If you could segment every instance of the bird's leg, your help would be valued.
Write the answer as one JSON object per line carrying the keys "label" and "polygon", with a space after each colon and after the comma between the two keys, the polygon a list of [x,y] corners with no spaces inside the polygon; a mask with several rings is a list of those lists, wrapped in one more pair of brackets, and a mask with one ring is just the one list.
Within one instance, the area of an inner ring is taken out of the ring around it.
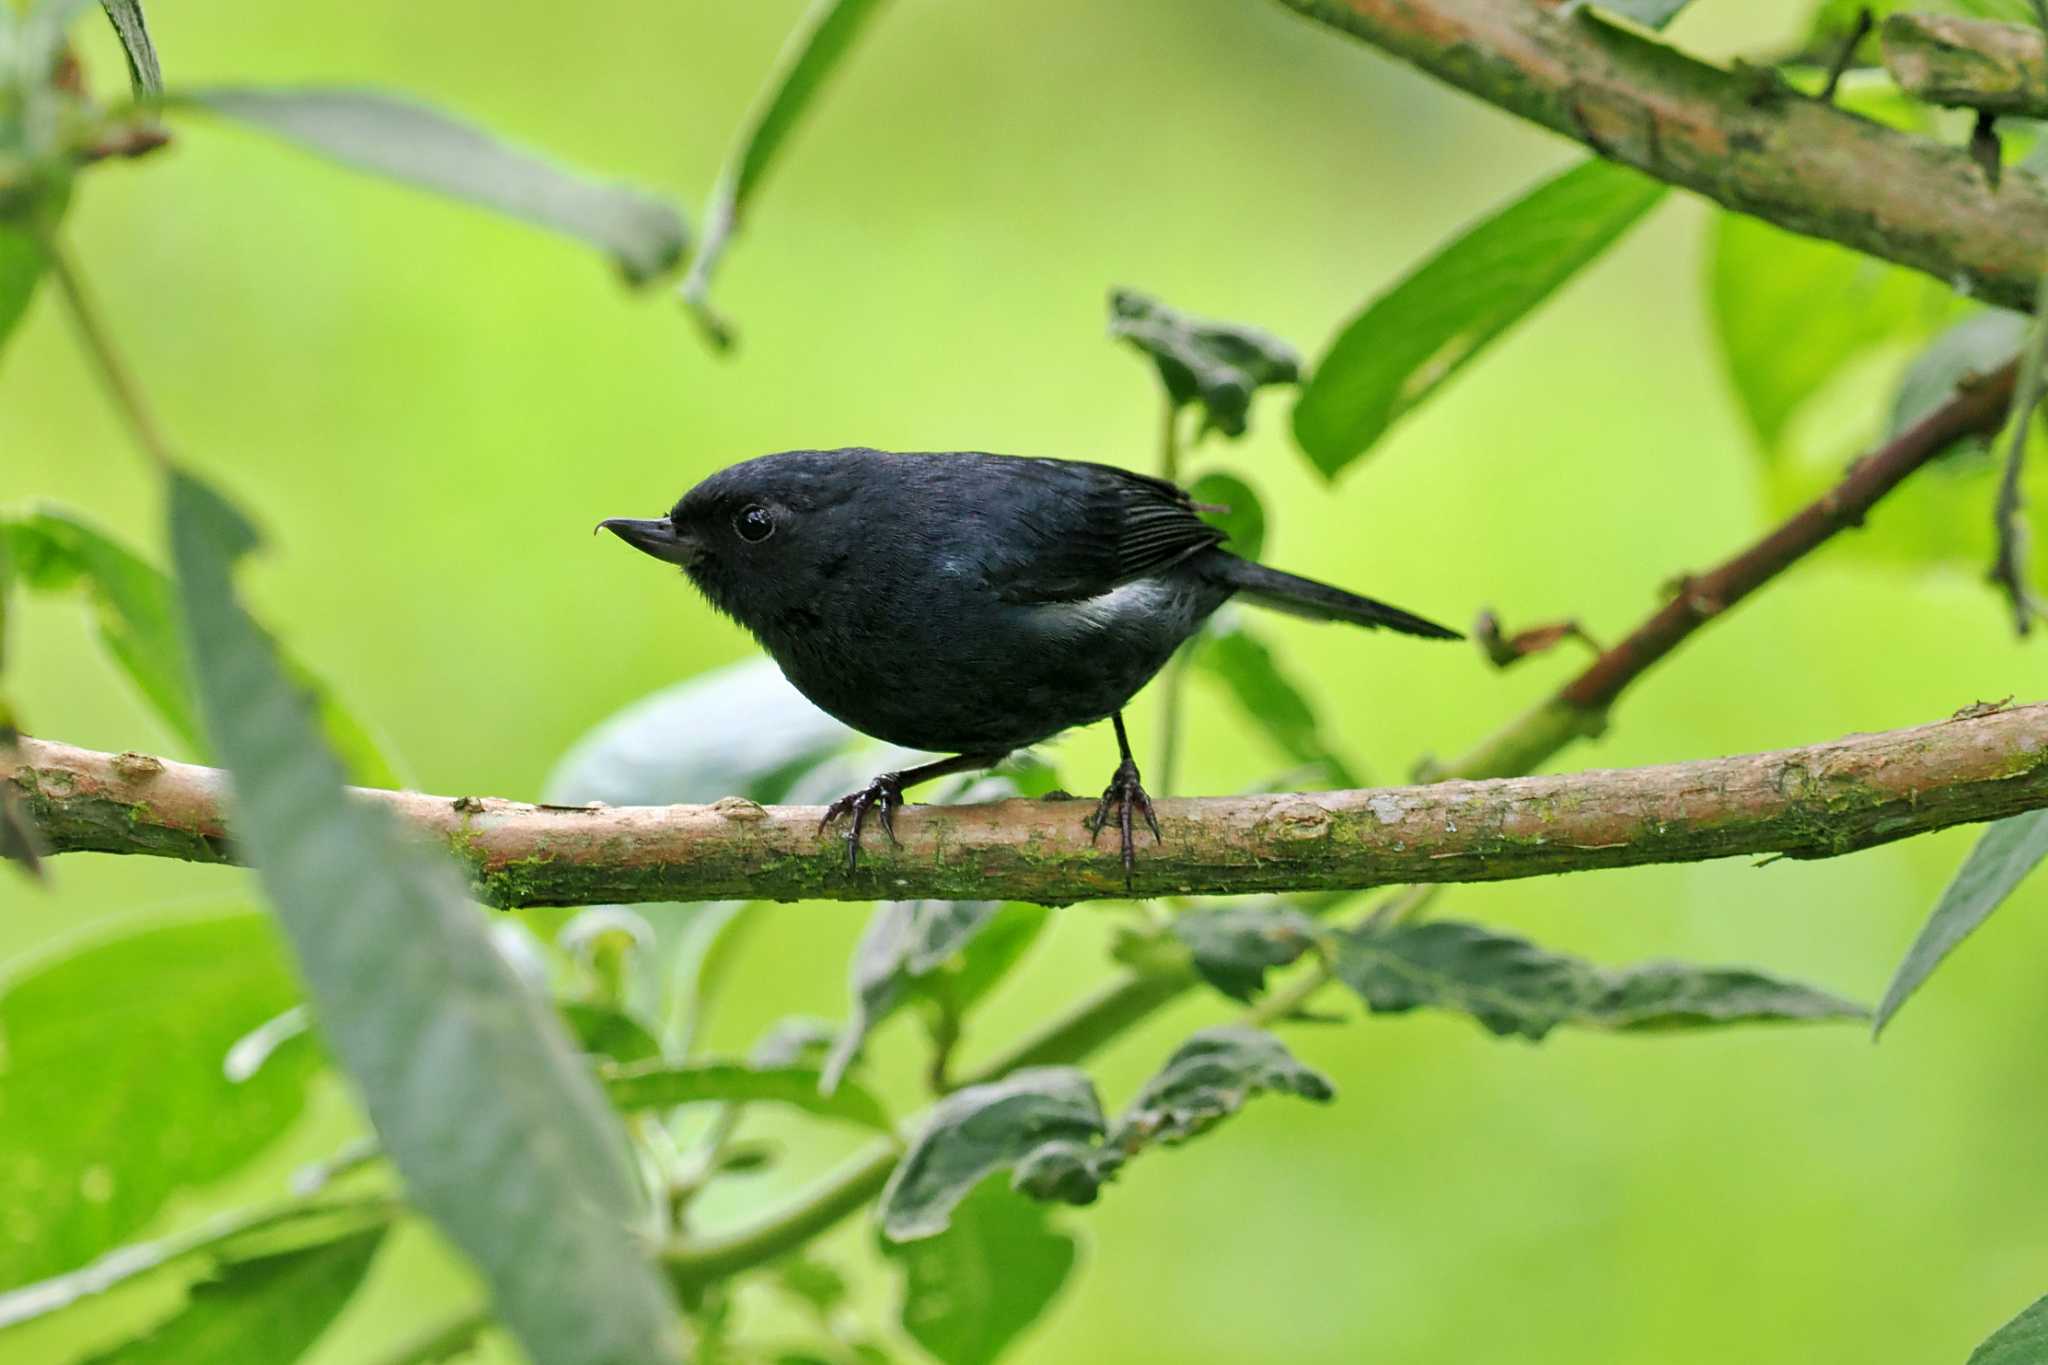
{"label": "bird's leg", "polygon": [[908,769],[880,774],[863,790],[839,798],[827,807],[819,827],[820,835],[838,818],[850,814],[852,818],[845,837],[849,873],[857,868],[860,834],[869,811],[878,814],[881,827],[892,843],[898,843],[893,828],[893,813],[904,804],[902,794],[905,789],[943,776],[992,767],[1005,756],[999,754],[965,754]]}
{"label": "bird's leg", "polygon": [[1112,806],[1116,809],[1121,842],[1121,856],[1128,891],[1131,885],[1134,866],[1134,810],[1142,813],[1157,843],[1163,842],[1150,798],[1143,788],[1121,716],[1120,712],[1113,714],[1113,724],[1122,760],[1087,823],[1094,843],[1108,823]]}

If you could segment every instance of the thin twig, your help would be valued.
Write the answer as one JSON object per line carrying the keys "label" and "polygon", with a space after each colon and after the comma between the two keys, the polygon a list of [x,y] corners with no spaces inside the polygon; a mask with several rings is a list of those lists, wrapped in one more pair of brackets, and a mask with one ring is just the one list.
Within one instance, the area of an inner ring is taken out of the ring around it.
{"label": "thin twig", "polygon": [[1857,48],[1870,32],[1874,23],[1872,11],[1868,6],[1859,9],[1854,26],[1831,62],[1823,88],[1817,97],[1822,102],[1831,104],[1834,100],[1841,80],[1852,61]]}
{"label": "thin twig", "polygon": [[140,449],[159,466],[167,468],[176,461],[135,379],[121,358],[79,274],[62,245],[50,231],[38,229],[38,243],[84,347]]}
{"label": "thin twig", "polygon": [[[1152,795],[1171,796],[1177,782],[1183,700],[1189,646],[1175,652],[1160,679],[1161,694],[1159,756],[1152,786]],[[1179,425],[1180,409],[1170,394],[1164,394],[1164,411],[1160,442],[1160,476],[1170,482],[1179,483]]]}
{"label": "thin twig", "polygon": [[2032,326],[2009,421],[2010,439],[1994,509],[1996,552],[1988,578],[2004,590],[2011,607],[2017,633],[2023,637],[2030,633],[2034,620],[2047,614],[2031,583],[2031,536],[2022,484],[2026,451],[2034,413],[2041,400],[2044,383],[2044,366],[2048,366],[2048,274],[2043,274],[2036,319]]}

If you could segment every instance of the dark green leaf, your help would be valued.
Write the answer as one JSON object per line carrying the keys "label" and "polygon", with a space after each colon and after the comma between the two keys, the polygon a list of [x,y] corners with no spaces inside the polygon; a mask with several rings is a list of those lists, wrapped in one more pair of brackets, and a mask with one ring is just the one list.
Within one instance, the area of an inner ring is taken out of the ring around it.
{"label": "dark green leaf", "polygon": [[1320,470],[1332,477],[1371,447],[1398,419],[1425,400],[1441,383],[1603,252],[1662,198],[1665,185],[1617,164],[1594,158],[1546,182],[1469,229],[1372,303],[1340,332],[1293,410],[1296,438]]}
{"label": "dark green leaf", "polygon": [[1653,29],[1662,29],[1690,0],[1594,0],[1598,8]]}
{"label": "dark green leaf", "polygon": [[186,1365],[190,1362],[232,1362],[236,1365],[291,1365],[307,1353],[349,1301],[364,1278],[387,1229],[374,1225],[335,1242],[219,1264],[211,1277],[192,1284],[185,1308],[153,1329],[109,1351],[92,1356],[87,1365]]}
{"label": "dark green leaf", "polygon": [[1245,1026],[1222,1026],[1199,1031],[1181,1046],[1118,1118],[1107,1144],[1128,1154],[1151,1142],[1177,1143],[1200,1134],[1240,1108],[1251,1096],[1271,1090],[1325,1103],[1334,1097],[1334,1088],[1325,1077],[1296,1060],[1276,1036]]}
{"label": "dark green leaf", "polygon": [[[1887,426],[1887,437],[1896,436],[1951,399],[1959,386],[1973,377],[1988,375],[2018,355],[2031,319],[2003,309],[1986,309],[1966,317],[1943,331],[1912,361],[1901,378]],[[1983,439],[1973,438],[1981,448]]]}
{"label": "dark green leaf", "polygon": [[132,84],[137,94],[157,97],[164,92],[159,62],[140,4],[135,0],[101,0],[104,9],[120,40],[129,68]]}
{"label": "dark green leaf", "polygon": [[1359,785],[1351,769],[1324,739],[1317,714],[1305,695],[1285,673],[1271,650],[1234,611],[1220,618],[1197,641],[1192,656],[1197,667],[1223,683],[1246,715],[1256,721],[1285,754],[1301,763],[1321,766],[1334,786],[1351,787]]}
{"label": "dark green leaf", "polygon": [[1224,530],[1227,537],[1226,544],[1233,554],[1256,561],[1264,548],[1266,521],[1261,501],[1249,485],[1229,473],[1211,472],[1196,480],[1188,489],[1196,503],[1226,509],[1220,512],[1204,512],[1204,519]]}
{"label": "dark green leaf", "polygon": [[1198,402],[1203,412],[1202,430],[1215,429],[1234,439],[1247,431],[1250,401],[1256,390],[1268,386],[1297,384],[1301,379],[1300,358],[1294,348],[1271,334],[1244,325],[1203,320],[1181,313],[1152,298],[1127,289],[1117,289],[1110,296],[1110,333],[1126,340],[1153,360],[1172,405],[1177,408]]}
{"label": "dark green leaf", "polygon": [[949,1365],[990,1365],[1043,1313],[1074,1268],[1077,1248],[1073,1238],[1050,1227],[1044,1207],[1012,1192],[996,1177],[982,1182],[953,1211],[951,1225],[939,1236],[898,1246],[884,1241],[884,1250],[904,1268],[905,1283],[901,1319],[905,1331],[934,1358]]}
{"label": "dark green leaf", "polygon": [[442,1227],[481,1269],[505,1322],[536,1359],[567,1364],[681,1360],[683,1340],[668,1290],[642,1255],[634,1232],[644,1208],[621,1133],[586,1068],[548,1011],[493,947],[483,917],[464,900],[450,866],[404,836],[384,812],[345,797],[340,766],[322,746],[305,702],[278,666],[270,642],[236,601],[231,569],[258,543],[255,531],[233,507],[188,474],[169,474],[170,528],[190,650],[207,730],[236,787],[238,845],[255,866],[295,947],[325,1043],[353,1080],[413,1203]]}
{"label": "dark green leaf", "polygon": [[5,1190],[5,1234],[0,1236],[0,1288],[16,1286],[83,1265],[148,1225],[173,1195],[231,1174],[285,1132],[298,1116],[317,1057],[298,1049],[239,1085],[224,1076],[224,1060],[237,1040],[292,1005],[298,993],[272,928],[260,914],[238,912],[201,918],[154,918],[120,927],[61,954],[22,964],[0,988],[0,1190]]}
{"label": "dark green leaf", "polygon": [[1723,212],[1717,216],[1708,283],[1709,303],[1722,356],[1741,406],[1767,455],[1781,451],[1787,425],[1800,406],[1845,365],[1884,342],[1925,332],[1937,321],[1933,288],[1913,273],[1834,244],[1795,234],[1745,215]]}
{"label": "dark green leaf", "polygon": [[1192,952],[1195,970],[1211,985],[1236,1000],[1247,1001],[1264,988],[1267,970],[1290,964],[1315,945],[1321,931],[1315,921],[1301,911],[1277,904],[1250,904],[1189,911],[1175,916],[1171,924],[1174,935]]}
{"label": "dark green leaf", "polygon": [[1879,1032],[1943,960],[1999,906],[2048,853],[2048,811],[2033,811],[1990,824],[1948,885],[1893,978],[1873,1018],[1873,1033]]}
{"label": "dark green leaf", "polygon": [[[166,727],[197,755],[207,752],[190,688],[190,668],[177,627],[175,586],[165,575],[91,523],[68,512],[50,509],[0,521],[0,538],[5,538],[21,583],[32,592],[79,592],[92,606],[98,637]],[[325,737],[341,754],[351,781],[364,786],[396,788],[406,785],[369,730],[300,664],[287,659],[285,667],[301,688],[312,692]]]}
{"label": "dark green leaf", "polygon": [[410,100],[382,92],[342,88],[211,88],[176,93],[167,100],[168,107],[201,108],[247,123],[348,166],[458,198],[576,239],[611,255],[629,283],[643,284],[679,262],[689,239],[680,215],[663,199],[631,187],[592,180],[502,142],[482,130]]}
{"label": "dark green leaf", "polygon": [[899,1162],[881,1196],[878,1214],[884,1237],[899,1243],[942,1233],[955,1206],[989,1173],[1016,1164],[1041,1145],[1057,1141],[1090,1143],[1105,1133],[1105,1124],[1094,1088],[1084,1073],[1068,1066],[1023,1069],[1000,1080],[955,1091],[934,1106],[906,1156]]}
{"label": "dark green leaf", "polygon": [[1378,1014],[1430,1007],[1470,1014],[1495,1035],[1519,1035],[1534,1041],[1563,1024],[1607,1030],[1647,1030],[1743,1022],[1862,1018],[1863,1008],[1823,992],[1747,970],[1656,962],[1614,971],[1476,925],[1433,920],[1386,930],[1362,929],[1338,934],[1337,975]]}
{"label": "dark green leaf", "polygon": [[2048,1297],[2042,1297],[2001,1327],[1977,1347],[1968,1359],[1967,1365],[2039,1365],[2048,1360]]}
{"label": "dark green leaf", "polygon": [[602,1078],[615,1106],[626,1110],[667,1107],[704,1102],[771,1102],[787,1104],[818,1116],[852,1122],[884,1132],[895,1131],[879,1100],[857,1084],[843,1083],[828,1094],[820,1090],[820,1068],[808,1065],[755,1066],[729,1061],[668,1062],[652,1060],[607,1068]]}
{"label": "dark green leaf", "polygon": [[742,130],[735,149],[722,170],[706,211],[705,240],[682,286],[681,296],[720,348],[731,345],[731,328],[708,307],[710,278],[773,161],[820,90],[880,6],[880,0],[814,0],[785,45],[764,94]]}
{"label": "dark green leaf", "polygon": [[623,1010],[595,1003],[566,1001],[558,1003],[557,1008],[573,1041],[583,1053],[604,1057],[618,1063],[635,1063],[658,1058],[661,1046],[646,1026]]}

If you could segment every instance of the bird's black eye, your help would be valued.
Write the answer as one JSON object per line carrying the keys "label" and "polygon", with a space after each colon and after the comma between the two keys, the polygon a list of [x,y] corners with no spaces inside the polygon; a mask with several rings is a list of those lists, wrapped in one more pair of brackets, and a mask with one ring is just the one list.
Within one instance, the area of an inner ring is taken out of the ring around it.
{"label": "bird's black eye", "polygon": [[754,543],[766,540],[774,531],[774,520],[768,509],[758,504],[750,504],[739,511],[733,518],[733,525],[736,532],[743,540]]}

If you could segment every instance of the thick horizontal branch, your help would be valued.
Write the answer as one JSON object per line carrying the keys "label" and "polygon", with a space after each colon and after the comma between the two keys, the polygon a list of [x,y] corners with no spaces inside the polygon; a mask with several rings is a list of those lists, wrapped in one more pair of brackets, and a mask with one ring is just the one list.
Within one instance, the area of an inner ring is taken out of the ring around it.
{"label": "thick horizontal branch", "polygon": [[[2048,703],[1804,748],[1656,767],[1356,791],[1159,801],[1163,843],[1142,846],[1133,889],[1140,896],[1357,889],[1389,884],[1493,881],[1592,869],[1748,855],[1830,856],[1953,825],[1991,820],[2048,805]],[[899,847],[878,836],[849,874],[841,841],[819,831],[819,807],[764,807],[737,797],[706,806],[561,808],[494,799],[367,790],[359,794],[458,857],[480,899],[498,906],[760,899],[996,898],[1057,904],[1127,894],[1113,850],[1092,844],[1081,823],[1093,801],[1019,800],[960,807],[909,806],[896,819]],[[213,769],[24,739],[13,758],[0,759],[0,780],[17,788],[44,851],[138,853],[214,862],[233,862],[226,775]]]}
{"label": "thick horizontal branch", "polygon": [[1926,102],[2002,114],[2048,117],[2048,34],[2036,27],[1931,14],[1899,13],[1887,17],[1882,30],[1884,65],[1904,92]]}
{"label": "thick horizontal branch", "polygon": [[2034,283],[2048,260],[2048,185],[2030,172],[2010,167],[1995,189],[1963,149],[1890,129],[1795,92],[1768,70],[1738,65],[1733,71],[1696,60],[1645,34],[1611,23],[1575,0],[1282,0],[1304,15],[1341,29],[1497,106],[1577,140],[1598,153],[1744,213],[1925,272],[1966,293],[2015,309],[2031,309]]}

